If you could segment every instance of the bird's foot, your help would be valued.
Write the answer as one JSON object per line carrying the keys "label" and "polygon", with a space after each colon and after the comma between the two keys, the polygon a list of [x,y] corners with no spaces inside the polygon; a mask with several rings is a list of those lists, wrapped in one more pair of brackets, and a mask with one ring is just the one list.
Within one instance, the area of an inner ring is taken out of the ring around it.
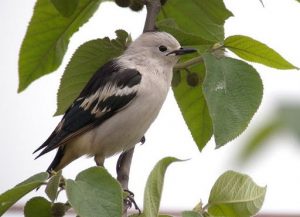
{"label": "bird's foot", "polygon": [[131,208],[132,206],[133,205],[135,209],[136,211],[137,209],[140,215],[141,213],[141,211],[134,199],[134,193],[127,189],[124,189],[124,202],[123,200],[124,204],[124,207],[126,210]]}

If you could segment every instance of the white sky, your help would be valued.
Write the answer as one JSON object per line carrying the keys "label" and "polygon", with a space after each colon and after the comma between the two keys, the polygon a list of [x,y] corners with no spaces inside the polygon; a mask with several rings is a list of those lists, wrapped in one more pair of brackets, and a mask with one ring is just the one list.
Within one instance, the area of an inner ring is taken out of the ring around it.
{"label": "white sky", "polygon": [[[299,199],[300,191],[299,183],[300,149],[296,141],[288,136],[274,138],[270,143],[275,145],[259,154],[247,167],[239,167],[233,159],[240,145],[249,138],[249,135],[267,119],[282,101],[299,101],[300,91],[300,72],[295,70],[285,71],[276,70],[259,65],[255,65],[264,82],[264,96],[262,104],[250,125],[247,132],[221,149],[215,150],[213,139],[201,154],[199,153],[184,123],[171,91],[158,118],[146,135],[146,144],[136,148],[131,171],[130,188],[135,194],[137,203],[142,207],[143,189],[148,175],[156,162],[166,156],[172,156],[184,159],[192,159],[186,162],[173,164],[167,171],[161,207],[178,210],[192,209],[201,198],[205,204],[211,187],[219,175],[227,170],[232,169],[251,175],[258,184],[269,186],[262,212],[277,212],[300,213]],[[58,122],[61,117],[52,117],[56,108],[56,95],[60,78],[69,58],[76,48],[85,41],[106,36],[114,36],[114,30],[122,28],[131,33],[134,39],[140,34],[143,27],[145,12],[137,13],[132,13],[128,10],[115,7],[113,3],[104,3],[89,23],[73,36],[65,59],[58,71],[35,82],[21,94],[16,93],[18,84],[17,69],[18,53],[26,28],[31,16],[35,0],[0,0],[0,24],[1,28],[0,45],[0,85],[1,89],[0,94],[1,103],[0,110],[0,143],[1,147],[0,158],[0,192],[4,191],[33,174],[45,170],[53,158],[54,152],[35,161],[32,152],[47,138]],[[293,0],[265,0],[265,9],[261,5],[259,0],[226,0],[226,6],[236,15],[225,23],[226,35],[241,34],[247,35],[263,42],[275,49],[295,65],[300,66],[299,49],[299,37],[300,4]],[[94,165],[93,160],[83,158],[74,162],[64,170],[64,175],[69,178],[74,178],[79,171]],[[115,175],[115,164],[118,157],[112,157],[106,161],[106,166],[111,173]]]}

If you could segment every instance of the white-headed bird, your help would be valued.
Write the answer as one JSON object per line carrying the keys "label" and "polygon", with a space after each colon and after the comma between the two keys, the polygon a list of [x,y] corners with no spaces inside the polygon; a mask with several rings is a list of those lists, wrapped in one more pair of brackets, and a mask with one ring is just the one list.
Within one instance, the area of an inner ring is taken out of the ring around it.
{"label": "white-headed bird", "polygon": [[197,51],[191,48],[182,48],[177,40],[169,34],[164,32],[146,32],[134,40],[122,55],[108,62],[98,69],[88,82],[79,95],[65,113],[61,121],[49,137],[35,152],[42,150],[38,157],[55,149],[58,149],[55,157],[47,171],[57,171],[63,168],[71,162],[84,155],[93,156],[97,165],[103,166],[105,158],[109,157],[117,153],[131,149],[144,138],[145,133],[157,116],[166,98],[172,80],[173,68],[181,55]]}

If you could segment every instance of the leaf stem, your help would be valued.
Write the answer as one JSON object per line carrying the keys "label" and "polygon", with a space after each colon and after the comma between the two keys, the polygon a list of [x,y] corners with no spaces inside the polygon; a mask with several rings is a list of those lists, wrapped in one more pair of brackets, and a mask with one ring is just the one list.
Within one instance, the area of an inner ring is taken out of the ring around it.
{"label": "leaf stem", "polygon": [[198,56],[196,57],[191,59],[185,62],[179,63],[176,64],[174,68],[174,70],[186,69],[187,68],[194,65],[198,64],[203,63],[203,58],[202,56]]}

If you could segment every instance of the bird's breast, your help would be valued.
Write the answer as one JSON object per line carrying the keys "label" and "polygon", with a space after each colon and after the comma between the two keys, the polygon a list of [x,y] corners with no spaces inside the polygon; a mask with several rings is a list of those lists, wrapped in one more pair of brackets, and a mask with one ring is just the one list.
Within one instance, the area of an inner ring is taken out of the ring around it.
{"label": "bird's breast", "polygon": [[138,87],[136,96],[126,107],[119,111],[99,126],[86,133],[75,141],[75,146],[79,146],[83,149],[82,152],[92,156],[93,155],[98,155],[106,158],[124,150],[128,150],[138,143],[156,118],[165,100],[171,83],[172,75],[171,69],[168,71],[162,67],[157,68],[155,67],[146,67],[140,68],[140,67],[136,69],[141,73],[142,77],[141,81]]}
{"label": "bird's breast", "polygon": [[111,156],[117,153],[131,148],[140,141],[150,126],[156,118],[165,100],[170,85],[167,80],[162,80],[151,76],[142,76],[141,82],[138,88],[136,97],[126,107],[126,108],[118,112],[108,120],[90,132],[87,133],[87,137],[92,138],[92,141],[89,148],[92,155],[98,154],[107,157]]}

